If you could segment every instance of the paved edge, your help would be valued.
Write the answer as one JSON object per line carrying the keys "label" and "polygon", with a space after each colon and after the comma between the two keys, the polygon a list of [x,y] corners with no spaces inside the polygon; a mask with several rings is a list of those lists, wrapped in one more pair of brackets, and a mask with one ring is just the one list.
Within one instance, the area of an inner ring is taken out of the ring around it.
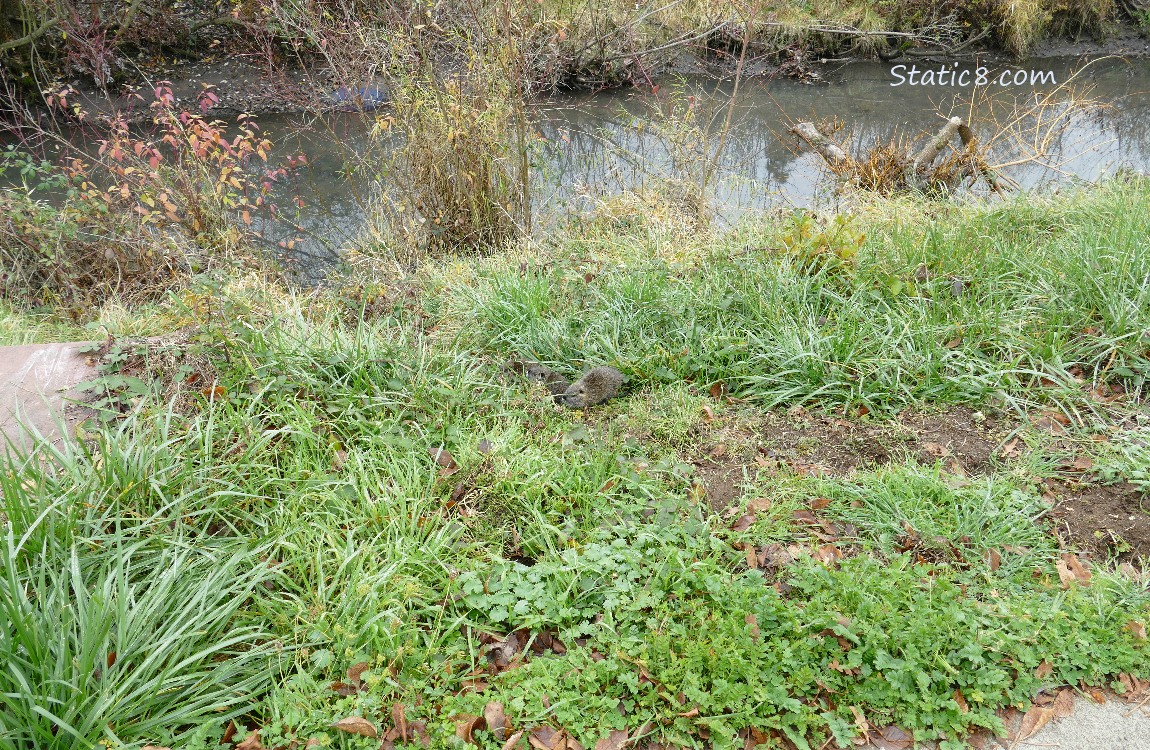
{"label": "paved edge", "polygon": [[75,386],[98,376],[94,357],[81,353],[81,349],[91,346],[91,341],[0,347],[0,434],[4,436],[3,447],[8,448],[10,442],[26,452],[36,443],[36,432],[51,442],[74,434],[74,426],[92,413],[78,404],[81,395]]}

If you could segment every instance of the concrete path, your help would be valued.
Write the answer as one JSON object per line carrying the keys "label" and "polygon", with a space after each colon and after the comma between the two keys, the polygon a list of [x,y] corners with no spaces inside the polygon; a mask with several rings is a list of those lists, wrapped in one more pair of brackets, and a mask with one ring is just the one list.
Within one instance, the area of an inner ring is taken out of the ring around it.
{"label": "concrete path", "polygon": [[[1009,739],[982,737],[971,746],[983,750],[1150,750],[1150,701],[1130,703],[1114,699],[1099,704],[1087,697],[1079,695],[1075,697],[1073,709],[1065,718],[1052,720],[1028,738]],[[915,747],[932,749],[938,746],[933,742],[914,745],[905,734],[893,733],[889,739],[881,739],[859,746],[856,750],[910,750]],[[1008,731],[1018,733],[1021,718],[1020,714],[1007,722]]]}
{"label": "concrete path", "polygon": [[92,413],[73,402],[81,396],[74,386],[97,376],[94,357],[78,352],[89,345],[89,341],[0,347],[0,432],[4,439],[0,443],[0,451],[4,450],[9,440],[26,450],[31,444],[30,428],[52,440],[60,439],[64,430],[71,436],[77,423]]}
{"label": "concrete path", "polygon": [[1030,738],[1002,745],[1006,750],[1048,748],[1059,748],[1063,750],[1150,750],[1150,707],[1133,705],[1120,701],[1110,701],[1101,705],[1080,696],[1070,716],[1048,724]]}

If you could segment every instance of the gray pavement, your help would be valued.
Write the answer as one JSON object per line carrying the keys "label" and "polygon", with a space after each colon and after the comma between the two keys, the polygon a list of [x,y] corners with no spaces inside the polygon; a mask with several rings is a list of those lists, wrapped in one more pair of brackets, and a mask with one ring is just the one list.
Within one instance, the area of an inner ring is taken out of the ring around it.
{"label": "gray pavement", "polygon": [[94,358],[78,351],[90,342],[53,343],[0,347],[0,432],[6,440],[0,442],[0,451],[10,441],[26,450],[30,446],[32,429],[51,440],[59,440],[66,434],[72,437],[76,424],[91,413],[74,403],[82,395],[74,388],[77,384],[97,377]]}

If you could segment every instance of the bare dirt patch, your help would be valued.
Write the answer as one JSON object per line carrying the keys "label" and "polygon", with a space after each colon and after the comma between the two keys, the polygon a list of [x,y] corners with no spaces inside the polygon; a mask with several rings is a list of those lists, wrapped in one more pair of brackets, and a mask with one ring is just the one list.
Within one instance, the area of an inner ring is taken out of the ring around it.
{"label": "bare dirt patch", "polygon": [[786,468],[810,476],[847,476],[855,471],[878,467],[894,461],[914,460],[926,466],[941,462],[945,470],[966,476],[994,471],[997,452],[1015,425],[967,407],[956,407],[940,412],[904,411],[895,421],[883,422],[866,419],[852,419],[795,409],[737,416],[735,425],[716,425],[705,438],[702,457],[694,461],[709,504],[716,510],[723,510],[742,498],[746,477],[753,477],[761,468],[770,471]]}
{"label": "bare dirt patch", "polygon": [[1142,558],[1150,560],[1150,497],[1130,483],[1107,485],[1091,483],[1051,480],[1044,484],[1055,499],[1050,515],[1056,533],[1064,540],[1102,560],[1113,556],[1124,562]]}

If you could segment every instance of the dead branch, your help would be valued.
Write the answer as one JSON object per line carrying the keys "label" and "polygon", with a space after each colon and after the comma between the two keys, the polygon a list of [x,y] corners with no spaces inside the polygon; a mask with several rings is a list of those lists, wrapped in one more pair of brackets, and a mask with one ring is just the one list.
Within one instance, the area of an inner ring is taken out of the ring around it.
{"label": "dead branch", "polygon": [[850,165],[852,160],[848,153],[835,141],[821,133],[813,123],[807,122],[800,122],[788,130],[803,139],[808,145],[821,155],[826,162],[836,171]]}

